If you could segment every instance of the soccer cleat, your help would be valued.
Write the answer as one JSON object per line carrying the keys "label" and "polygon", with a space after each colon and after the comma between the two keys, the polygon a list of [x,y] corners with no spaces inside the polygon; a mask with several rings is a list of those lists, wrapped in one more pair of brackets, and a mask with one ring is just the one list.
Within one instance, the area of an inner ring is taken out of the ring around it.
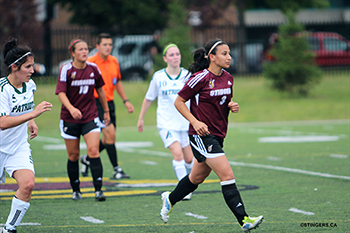
{"label": "soccer cleat", "polygon": [[130,176],[125,173],[124,173],[123,169],[118,166],[118,168],[113,172],[113,176],[112,179],[114,179],[118,180],[124,178],[130,178]]}
{"label": "soccer cleat", "polygon": [[168,190],[167,192],[163,192],[161,195],[161,199],[163,202],[162,208],[160,212],[161,219],[166,223],[168,222],[169,216],[171,212],[173,207],[172,206],[170,202],[169,197],[170,192]]}
{"label": "soccer cleat", "polygon": [[17,233],[16,229],[12,230],[7,230],[4,226],[1,231],[1,233]]}
{"label": "soccer cleat", "polygon": [[190,193],[184,197],[183,200],[187,201],[185,200],[191,200],[192,193]]}
{"label": "soccer cleat", "polygon": [[245,216],[243,221],[243,225],[241,227],[242,230],[246,232],[247,231],[249,231],[258,227],[259,225],[263,220],[263,216],[261,215],[262,216],[254,217]]}
{"label": "soccer cleat", "polygon": [[76,191],[74,191],[72,195],[72,199],[75,200],[81,200],[82,198],[82,196],[80,192]]}
{"label": "soccer cleat", "polygon": [[80,161],[82,165],[81,169],[81,173],[83,177],[87,177],[88,175],[88,169],[90,165],[90,162],[88,161],[87,160],[88,157],[86,153],[85,155],[82,155],[80,159]]}
{"label": "soccer cleat", "polygon": [[105,201],[106,200],[106,196],[104,195],[102,191],[96,191],[95,194],[95,199],[98,201]]}

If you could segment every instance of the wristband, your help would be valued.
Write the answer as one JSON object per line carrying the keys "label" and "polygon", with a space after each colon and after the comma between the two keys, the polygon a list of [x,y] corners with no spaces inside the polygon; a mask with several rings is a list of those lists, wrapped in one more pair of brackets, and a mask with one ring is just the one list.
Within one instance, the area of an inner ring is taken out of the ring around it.
{"label": "wristband", "polygon": [[124,99],[126,100],[123,100],[124,105],[126,102],[129,102],[129,99]]}

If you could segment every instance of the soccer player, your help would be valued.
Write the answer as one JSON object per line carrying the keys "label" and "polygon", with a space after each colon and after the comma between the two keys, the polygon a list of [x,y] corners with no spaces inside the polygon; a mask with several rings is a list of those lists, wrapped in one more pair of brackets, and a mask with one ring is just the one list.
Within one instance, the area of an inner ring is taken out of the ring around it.
{"label": "soccer player", "polygon": [[[186,69],[180,67],[181,59],[180,51],[177,45],[173,43],[166,45],[163,51],[163,60],[167,63],[167,67],[154,73],[147,92],[143,101],[137,125],[139,132],[143,132],[144,123],[143,118],[154,99],[158,98],[157,115],[157,125],[161,139],[163,140],[165,148],[169,149],[173,157],[172,164],[177,178],[180,180],[188,174],[190,173],[193,162],[193,155],[189,143],[188,134],[189,122],[175,109],[174,102],[177,96],[177,93],[181,90],[190,74]],[[184,198],[188,201],[191,197],[191,193]]]}
{"label": "soccer player", "polygon": [[[117,179],[126,178],[130,178],[130,176],[124,172],[118,163],[116,145],[115,147],[116,133],[116,119],[114,99],[114,90],[117,91],[129,113],[133,113],[134,108],[127,97],[122,84],[119,64],[117,58],[111,55],[113,43],[110,34],[106,33],[102,33],[98,35],[96,47],[98,51],[96,54],[88,58],[88,61],[95,63],[100,69],[105,84],[103,88],[106,94],[109,109],[110,119],[110,123],[101,125],[103,136],[99,143],[99,152],[106,150],[114,170],[112,178]],[[81,157],[82,168],[81,171],[83,176],[87,176],[90,162],[86,154]],[[95,92],[96,103],[100,120],[102,121],[104,113],[103,107],[98,99],[97,93]]]}
{"label": "soccer player", "polygon": [[98,68],[94,63],[86,62],[88,55],[88,46],[86,42],[80,39],[72,41],[69,47],[69,51],[74,61],[63,65],[60,71],[55,93],[58,95],[59,99],[62,103],[60,125],[61,135],[64,139],[68,155],[67,170],[73,192],[72,197],[73,201],[82,199],[80,188],[79,173],[79,160],[80,150],[79,146],[80,140],[80,135],[82,135],[86,143],[87,149],[87,153],[89,157],[91,170],[95,192],[95,199],[98,201],[105,201],[106,197],[101,190],[102,184],[103,171],[98,149],[100,132],[97,108],[95,103],[94,88],[99,95],[99,99],[104,110],[104,123],[108,124],[110,119],[108,107],[105,94],[102,87],[104,83]]}
{"label": "soccer player", "polygon": [[[263,216],[256,217],[249,217],[245,210],[244,205],[236,185],[236,181],[230,165],[223,150],[223,142],[227,132],[228,120],[228,116],[229,112],[237,113],[239,109],[239,105],[231,100],[232,96],[233,77],[225,70],[229,67],[231,59],[229,46],[218,38],[207,43],[204,48],[197,49],[194,53],[194,61],[190,66],[189,70],[193,74],[179,93],[174,105],[180,113],[190,122],[189,135],[191,147],[194,155],[196,159],[193,165],[191,173],[183,178],[172,192],[164,192],[161,196],[163,204],[160,214],[162,219],[165,223],[168,221],[170,213],[175,204],[197,188],[213,170],[219,177],[223,195],[226,203],[239,222],[243,231],[248,231],[257,227],[263,221]],[[185,103],[190,99],[190,111]]]}
{"label": "soccer player", "polygon": [[0,183],[5,183],[6,178],[4,170],[8,173],[10,177],[16,180],[18,188],[12,200],[11,209],[4,227],[1,231],[5,233],[12,232],[16,232],[16,229],[20,224],[26,212],[30,206],[31,195],[34,187],[35,177],[34,166],[30,146],[28,142],[28,128],[30,132],[30,139],[35,138],[39,131],[34,119],[43,113],[51,110],[52,104],[45,101],[41,102],[36,108],[34,102],[34,94],[36,90],[36,86],[31,77],[34,72],[34,56],[29,47],[21,45],[17,45],[17,40],[11,37],[4,45],[4,58],[3,62],[8,76],[0,79],[0,177]]}

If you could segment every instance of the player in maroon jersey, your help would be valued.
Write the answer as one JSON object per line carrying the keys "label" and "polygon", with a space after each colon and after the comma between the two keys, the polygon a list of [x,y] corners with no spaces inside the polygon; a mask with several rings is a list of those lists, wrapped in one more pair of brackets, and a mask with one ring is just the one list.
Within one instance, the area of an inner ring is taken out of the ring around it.
{"label": "player in maroon jersey", "polygon": [[[192,192],[208,177],[212,170],[217,174],[220,179],[222,188],[222,192],[227,205],[236,217],[243,231],[248,231],[257,227],[263,221],[263,216],[256,217],[249,217],[245,210],[240,194],[236,186],[235,178],[231,167],[223,150],[223,142],[227,132],[228,120],[229,112],[237,113],[239,109],[239,105],[231,100],[232,96],[233,77],[225,70],[229,67],[231,59],[229,46],[218,38],[207,43],[204,48],[197,49],[194,53],[194,62],[189,66],[189,71],[193,74],[181,91],[179,92],[174,104],[178,111],[190,122],[189,136],[193,153],[196,159],[194,162],[191,173],[183,178],[172,192],[166,192],[162,193],[163,206],[160,213],[161,217],[164,222],[168,221],[170,212],[175,204],[188,194]],[[186,107],[185,102],[191,100],[190,110]]]}
{"label": "player in maroon jersey", "polygon": [[73,191],[72,200],[78,200],[82,199],[80,189],[79,173],[80,135],[82,135],[86,143],[88,156],[89,156],[92,176],[95,189],[95,198],[99,201],[105,201],[106,197],[101,190],[102,186],[102,177],[103,172],[102,165],[99,155],[99,137],[100,133],[98,113],[95,102],[94,89],[96,89],[101,103],[105,112],[104,117],[105,124],[109,123],[109,111],[105,93],[102,87],[104,84],[100,71],[94,63],[86,62],[88,55],[88,46],[85,41],[78,39],[72,42],[69,47],[69,51],[73,58],[73,62],[63,65],[60,71],[56,89],[56,93],[62,103],[60,124],[61,136],[64,138],[68,155],[67,171]]}

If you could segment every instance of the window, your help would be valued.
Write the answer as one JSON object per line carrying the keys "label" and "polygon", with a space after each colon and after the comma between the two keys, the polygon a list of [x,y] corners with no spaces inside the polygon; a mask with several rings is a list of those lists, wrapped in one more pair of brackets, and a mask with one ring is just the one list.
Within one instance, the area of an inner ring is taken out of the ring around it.
{"label": "window", "polygon": [[310,45],[310,49],[314,51],[320,50],[319,41],[319,39],[314,37],[310,37],[309,36],[308,41]]}
{"label": "window", "polygon": [[330,37],[324,37],[323,41],[325,49],[329,51],[333,51],[340,50],[345,51],[347,49],[347,45],[345,41],[339,40],[338,38]]}
{"label": "window", "polygon": [[136,46],[136,44],[134,43],[127,43],[123,45],[122,45],[119,50],[119,53],[122,55],[127,55],[131,54],[134,49]]}

